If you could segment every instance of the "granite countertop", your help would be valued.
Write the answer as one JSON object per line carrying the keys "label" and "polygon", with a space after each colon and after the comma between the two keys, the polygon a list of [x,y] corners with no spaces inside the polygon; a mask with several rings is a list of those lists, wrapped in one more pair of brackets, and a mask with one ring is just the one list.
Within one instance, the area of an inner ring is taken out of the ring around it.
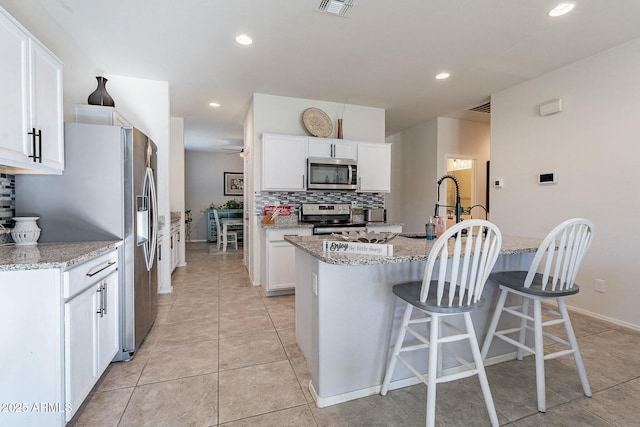
{"label": "granite countertop", "polygon": [[172,226],[176,224],[177,223],[179,224],[182,217],[182,213],[179,211],[171,211],[170,214],[170,222]]}
{"label": "granite countertop", "polygon": [[[285,236],[285,240],[323,262],[330,264],[357,266],[422,261],[427,260],[429,252],[433,245],[434,241],[429,241],[424,238],[411,238],[400,235],[388,243],[393,246],[393,256],[377,256],[349,254],[324,253],[322,240],[336,240],[326,236]],[[500,253],[505,254],[531,253],[536,251],[543,239],[503,235],[502,247]],[[407,233],[406,236],[421,236],[416,233]]]}
{"label": "granite countertop", "polygon": [[[263,224],[259,222],[261,228],[267,229],[278,228],[313,228],[313,224],[309,223],[303,222],[298,221],[297,218],[292,216],[293,217],[276,217],[275,224]],[[377,222],[366,222],[361,225],[365,226],[369,226],[373,227],[378,226],[402,226],[405,224],[399,223]]]}
{"label": "granite countertop", "polygon": [[266,229],[291,228],[313,228],[313,224],[296,221],[278,221],[276,220],[274,224],[265,224],[259,223],[261,228]]}
{"label": "granite countertop", "polygon": [[7,271],[44,269],[58,268],[63,269],[78,264],[102,254],[120,246],[123,241],[118,240],[114,241],[65,242],[57,243],[38,243],[37,245],[21,246],[17,246],[13,245],[0,247],[0,272]]}

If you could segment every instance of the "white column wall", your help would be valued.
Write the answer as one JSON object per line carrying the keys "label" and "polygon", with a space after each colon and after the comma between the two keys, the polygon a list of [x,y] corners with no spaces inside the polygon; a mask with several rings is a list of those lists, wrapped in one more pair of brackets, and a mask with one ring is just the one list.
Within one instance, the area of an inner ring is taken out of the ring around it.
{"label": "white column wall", "polygon": [[178,243],[178,255],[177,266],[182,267],[186,265],[185,237],[185,213],[185,161],[184,138],[184,118],[170,117],[170,180],[169,184],[170,204],[170,212],[181,212],[180,236],[182,237]]}
{"label": "white column wall", "polygon": [[[640,85],[640,38],[629,42],[493,95],[492,101],[491,148],[491,179],[504,178],[504,189],[490,190],[492,220],[500,226],[503,233],[542,237],[558,223],[567,218],[579,216],[592,220],[595,225],[595,240],[583,263],[578,279],[581,289],[579,294],[570,298],[567,303],[585,311],[640,329],[640,311],[637,304],[640,299],[637,221],[634,216],[640,209],[640,199],[636,196],[640,150],[640,98],[637,91]],[[538,113],[539,106],[555,98],[562,98],[564,112],[542,117]],[[554,172],[558,175],[558,184],[541,186],[536,183],[536,174]],[[594,278],[605,279],[606,293],[595,293]]]}
{"label": "white column wall", "polygon": [[[170,172],[169,162],[170,140],[169,87],[168,82],[142,79],[107,74],[108,81],[107,90],[114,99],[116,109],[133,125],[144,133],[156,143],[158,151],[157,162],[157,177],[158,213],[165,218],[162,243],[165,248],[170,248],[170,196],[169,192]],[[169,262],[161,262],[158,266],[158,293],[167,293],[172,291],[171,280],[171,267]]]}

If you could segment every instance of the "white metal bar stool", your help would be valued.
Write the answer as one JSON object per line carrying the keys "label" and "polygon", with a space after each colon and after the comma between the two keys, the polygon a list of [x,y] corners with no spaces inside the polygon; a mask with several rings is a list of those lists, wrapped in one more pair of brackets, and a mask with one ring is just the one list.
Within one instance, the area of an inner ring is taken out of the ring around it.
{"label": "white metal bar stool", "polygon": [[[593,224],[586,219],[576,218],[561,223],[548,234],[539,247],[528,271],[510,271],[491,274],[490,279],[500,285],[500,293],[497,304],[482,350],[482,356],[484,361],[494,337],[501,339],[517,347],[517,359],[522,361],[523,351],[535,354],[538,411],[546,412],[544,361],[571,354],[573,355],[585,395],[591,397],[591,390],[576,339],[564,301],[564,297],[578,293],[579,289],[575,281],[581,262],[592,241],[593,235]],[[503,312],[520,318],[520,326],[497,331],[498,322]],[[543,337],[547,337],[568,347],[559,351],[545,355],[543,345]],[[568,340],[543,331],[544,327],[551,326],[563,323]],[[506,298],[510,293],[522,297],[522,305],[505,307]],[[541,302],[547,299],[556,299],[558,311],[542,306]],[[534,331],[534,347],[527,346],[525,342],[527,331]],[[554,316],[551,320],[542,321],[542,310]],[[517,340],[507,336],[518,332]],[[533,305],[533,314],[529,314],[531,301]]]}
{"label": "white metal bar stool", "polygon": [[[455,380],[474,375],[478,375],[487,409],[492,425],[499,426],[498,420],[488,383],[470,313],[483,304],[482,291],[499,254],[502,238],[498,227],[488,221],[475,219],[461,222],[448,229],[435,242],[429,254],[423,280],[393,285],[393,293],[407,303],[398,337],[382,385],[381,394],[386,395],[397,361],[401,362],[419,379],[427,385],[427,405],[426,426],[435,426],[436,384]],[[420,372],[401,354],[429,348],[427,374]],[[442,375],[440,363],[440,353],[444,350],[468,370]],[[468,339],[474,363],[469,362],[451,349],[445,349],[443,345]],[[411,325],[429,323],[429,338],[424,336]],[[453,316],[463,316],[465,331],[448,321]],[[403,347],[407,331],[414,337]],[[419,317],[411,317],[414,310],[418,311]],[[414,345],[416,339],[420,342]]]}

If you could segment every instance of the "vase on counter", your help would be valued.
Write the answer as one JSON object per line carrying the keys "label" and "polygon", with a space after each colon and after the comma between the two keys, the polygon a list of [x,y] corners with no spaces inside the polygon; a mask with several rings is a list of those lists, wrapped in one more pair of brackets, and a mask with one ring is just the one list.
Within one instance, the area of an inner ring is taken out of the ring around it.
{"label": "vase on counter", "polygon": [[107,91],[106,88],[107,79],[101,76],[97,76],[97,87],[94,92],[89,95],[88,100],[88,104],[114,107],[115,104],[113,99]]}
{"label": "vase on counter", "polygon": [[23,246],[36,245],[41,231],[36,222],[40,217],[13,217],[15,225],[11,232],[12,239],[14,240],[16,246]]}
{"label": "vase on counter", "polygon": [[342,118],[338,118],[337,121],[337,139],[343,139],[343,120]]}

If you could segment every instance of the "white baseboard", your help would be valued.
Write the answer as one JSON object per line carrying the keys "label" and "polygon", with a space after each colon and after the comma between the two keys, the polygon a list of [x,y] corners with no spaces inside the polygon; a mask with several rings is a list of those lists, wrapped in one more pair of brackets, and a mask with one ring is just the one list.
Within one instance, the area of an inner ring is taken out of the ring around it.
{"label": "white baseboard", "polygon": [[[318,394],[310,380],[309,382],[309,390],[318,408],[322,408],[334,405],[380,393],[381,385],[378,385],[337,395],[325,397]],[[391,382],[389,386],[389,390],[394,390],[422,383],[416,376]],[[485,366],[489,366],[495,364],[515,359],[516,357],[516,351],[502,355],[486,359]],[[463,366],[458,366],[443,370],[443,376],[468,370]]]}
{"label": "white baseboard", "polygon": [[[640,331],[640,325],[638,325],[622,321],[621,320],[602,315],[591,311],[580,308],[566,304],[567,309],[574,312],[598,319],[620,326],[631,329],[636,331]],[[543,305],[558,307],[554,299],[553,301],[549,300],[544,302]]]}

